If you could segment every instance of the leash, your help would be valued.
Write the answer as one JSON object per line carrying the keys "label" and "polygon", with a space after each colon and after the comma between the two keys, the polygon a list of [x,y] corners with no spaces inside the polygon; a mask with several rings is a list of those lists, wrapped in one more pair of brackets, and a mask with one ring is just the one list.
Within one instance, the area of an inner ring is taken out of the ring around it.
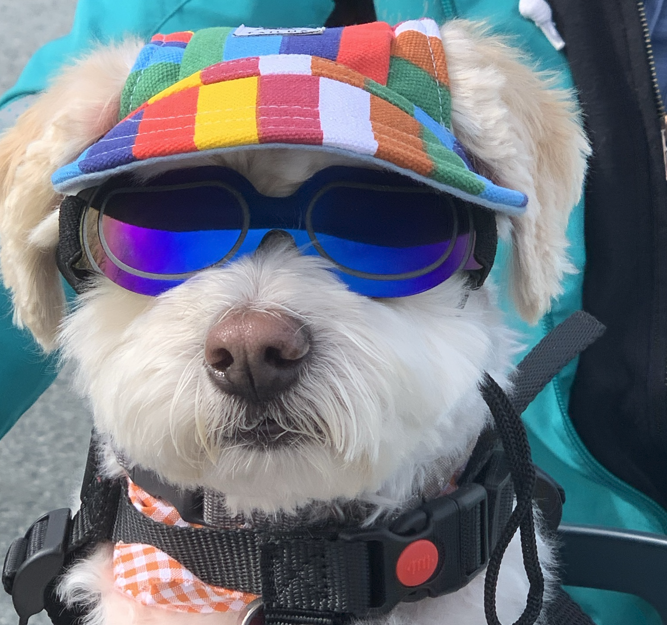
{"label": "leash", "polygon": [[[385,615],[401,602],[439,596],[462,588],[486,567],[484,602],[488,625],[500,625],[495,608],[496,585],[503,554],[516,531],[520,529],[524,563],[530,584],[526,609],[515,625],[532,625],[542,611],[543,578],[536,552],[532,500],[538,481],[562,505],[561,496],[553,485],[536,475],[520,413],[561,367],[591,344],[605,329],[587,313],[578,312],[552,331],[520,364],[511,398],[486,374],[480,390],[494,417],[496,429],[483,432],[455,492],[426,502],[388,523],[366,529],[344,524],[272,529],[183,528],[156,523],[134,508],[127,497],[125,480],[102,478],[95,440],[91,445],[81,496],[81,507],[72,520],[68,509],[55,510],[36,521],[23,538],[16,539],[8,552],[2,576],[5,590],[11,594],[22,625],[27,625],[30,617],[45,608],[54,625],[73,625],[84,613],[82,608],[69,608],[61,604],[54,590],[59,576],[74,562],[86,556],[101,541],[148,543],[170,555],[206,583],[262,596],[262,606],[252,604],[241,624],[250,625],[262,612],[266,625],[345,625],[352,620]],[[550,611],[549,625],[589,625],[593,622],[565,595],[558,595]],[[179,503],[176,489],[162,483],[162,495],[196,521],[202,510],[196,492],[183,494]],[[149,493],[160,483],[158,476],[142,469],[138,479]],[[554,529],[561,520],[557,511],[549,522]],[[511,509],[516,488],[516,507]]]}

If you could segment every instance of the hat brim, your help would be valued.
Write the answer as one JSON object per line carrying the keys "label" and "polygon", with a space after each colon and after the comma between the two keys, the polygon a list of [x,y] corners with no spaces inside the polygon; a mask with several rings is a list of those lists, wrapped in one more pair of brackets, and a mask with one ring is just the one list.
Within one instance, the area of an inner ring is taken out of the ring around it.
{"label": "hat brim", "polygon": [[261,74],[261,63],[234,68],[227,62],[199,72],[181,81],[150,99],[89,148],[74,162],[58,170],[53,176],[54,187],[58,193],[74,194],[120,173],[142,169],[153,163],[182,163],[189,166],[204,158],[233,151],[274,147],[321,150],[349,156],[399,172],[434,188],[496,211],[511,214],[524,213],[527,199],[523,193],[497,185],[473,171],[462,147],[451,133],[422,110],[387,88],[368,80],[360,83],[351,71],[338,72],[336,64],[317,65],[319,72]]}
{"label": "hat brim", "polygon": [[511,215],[521,215],[526,211],[525,206],[516,206],[494,202],[481,197],[468,194],[457,188],[440,183],[408,169],[397,166],[390,162],[370,156],[361,155],[342,149],[323,146],[304,145],[289,143],[275,143],[212,149],[204,152],[187,153],[153,158],[145,161],[138,161],[115,167],[112,171],[102,171],[85,174],[64,183],[54,185],[57,192],[69,195],[74,195],[85,189],[100,185],[114,175],[129,173],[138,173],[154,168],[161,163],[167,168],[202,166],[211,164],[210,158],[235,152],[274,149],[286,149],[324,152],[352,159],[352,164],[363,166],[379,167],[409,177],[438,191],[447,193],[485,208]]}

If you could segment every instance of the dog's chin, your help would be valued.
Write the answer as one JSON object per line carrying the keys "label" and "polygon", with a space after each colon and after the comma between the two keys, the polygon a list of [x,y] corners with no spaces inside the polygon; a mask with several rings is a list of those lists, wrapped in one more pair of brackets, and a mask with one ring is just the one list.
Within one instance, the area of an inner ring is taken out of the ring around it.
{"label": "dog's chin", "polygon": [[235,512],[249,512],[257,509],[267,513],[294,510],[316,500],[356,499],[366,489],[372,469],[369,462],[360,458],[352,462],[345,461],[340,455],[302,435],[296,435],[291,444],[281,443],[285,436],[265,437],[272,439],[267,443],[262,433],[257,439],[233,444],[219,449],[219,461],[208,466],[198,481],[201,486],[224,492],[229,508]]}

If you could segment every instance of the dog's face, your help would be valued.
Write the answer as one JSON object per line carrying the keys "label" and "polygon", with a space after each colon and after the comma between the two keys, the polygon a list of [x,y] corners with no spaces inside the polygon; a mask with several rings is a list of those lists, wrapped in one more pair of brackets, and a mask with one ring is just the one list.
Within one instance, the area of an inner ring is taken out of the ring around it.
{"label": "dog's face", "polygon": [[[97,424],[133,460],[180,484],[203,484],[225,491],[233,505],[290,506],[311,498],[351,497],[374,491],[400,471],[409,486],[417,465],[441,455],[460,458],[483,425],[484,413],[474,402],[476,385],[483,370],[506,371],[508,350],[488,289],[471,292],[467,277],[461,272],[435,288],[416,296],[378,300],[353,293],[338,279],[324,259],[301,255],[294,246],[277,237],[267,239],[253,255],[202,272],[156,298],[130,293],[101,277],[65,322],[62,340],[66,355],[78,362],[82,391],[91,399]],[[330,156],[270,150],[230,162],[266,194],[288,192],[332,160]]]}
{"label": "dog's face", "polygon": [[[100,276],[67,316],[56,340],[62,302],[53,254],[57,238],[56,199],[48,189],[49,175],[114,123],[120,89],[136,51],[130,47],[113,52],[114,76],[99,75],[95,56],[70,72],[0,145],[0,169],[6,172],[1,226],[4,281],[13,289],[17,314],[46,346],[61,343],[66,356],[78,362],[80,388],[91,400],[96,423],[130,459],[183,486],[204,485],[226,492],[233,508],[289,508],[313,498],[364,497],[397,501],[408,495],[424,464],[440,457],[461,461],[486,421],[477,386],[484,370],[501,379],[509,368],[510,344],[489,285],[473,292],[462,272],[419,296],[377,300],[347,290],[323,259],[303,255],[279,237],[267,240],[254,254],[200,273],[156,298],[130,293]],[[529,196],[530,211],[522,220],[500,222],[502,232],[512,231],[516,248],[514,298],[526,318],[535,320],[546,308],[566,267],[564,229],[583,177],[586,144],[566,103],[547,89],[499,43],[457,23],[443,29],[452,86],[455,131],[481,170],[502,184],[522,190]],[[315,172],[333,163],[330,155],[268,150],[225,158],[215,163],[236,169],[266,195],[287,195]],[[98,116],[83,123],[71,96],[78,93],[83,79],[86,111],[97,102]],[[533,97],[531,106],[518,100]]]}

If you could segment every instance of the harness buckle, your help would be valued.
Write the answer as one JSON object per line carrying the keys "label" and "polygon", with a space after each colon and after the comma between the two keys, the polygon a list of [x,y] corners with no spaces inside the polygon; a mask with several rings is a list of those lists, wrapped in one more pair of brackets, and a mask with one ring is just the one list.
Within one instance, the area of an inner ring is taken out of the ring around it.
{"label": "harness buckle", "polygon": [[48,513],[39,518],[30,528],[23,538],[18,538],[12,543],[5,560],[2,577],[4,587],[12,596],[13,603],[20,620],[20,625],[26,625],[30,617],[42,611],[45,606],[45,595],[48,587],[61,572],[64,567],[71,520],[70,508],[63,508]]}
{"label": "harness buckle", "polygon": [[460,487],[451,495],[439,497],[399,517],[391,526],[376,529],[344,532],[339,535],[342,540],[367,542],[374,574],[371,581],[371,608],[367,616],[375,616],[387,613],[400,602],[417,601],[427,596],[436,597],[460,589],[481,571],[488,562],[489,550],[489,525],[486,489],[481,484],[472,483]]}

